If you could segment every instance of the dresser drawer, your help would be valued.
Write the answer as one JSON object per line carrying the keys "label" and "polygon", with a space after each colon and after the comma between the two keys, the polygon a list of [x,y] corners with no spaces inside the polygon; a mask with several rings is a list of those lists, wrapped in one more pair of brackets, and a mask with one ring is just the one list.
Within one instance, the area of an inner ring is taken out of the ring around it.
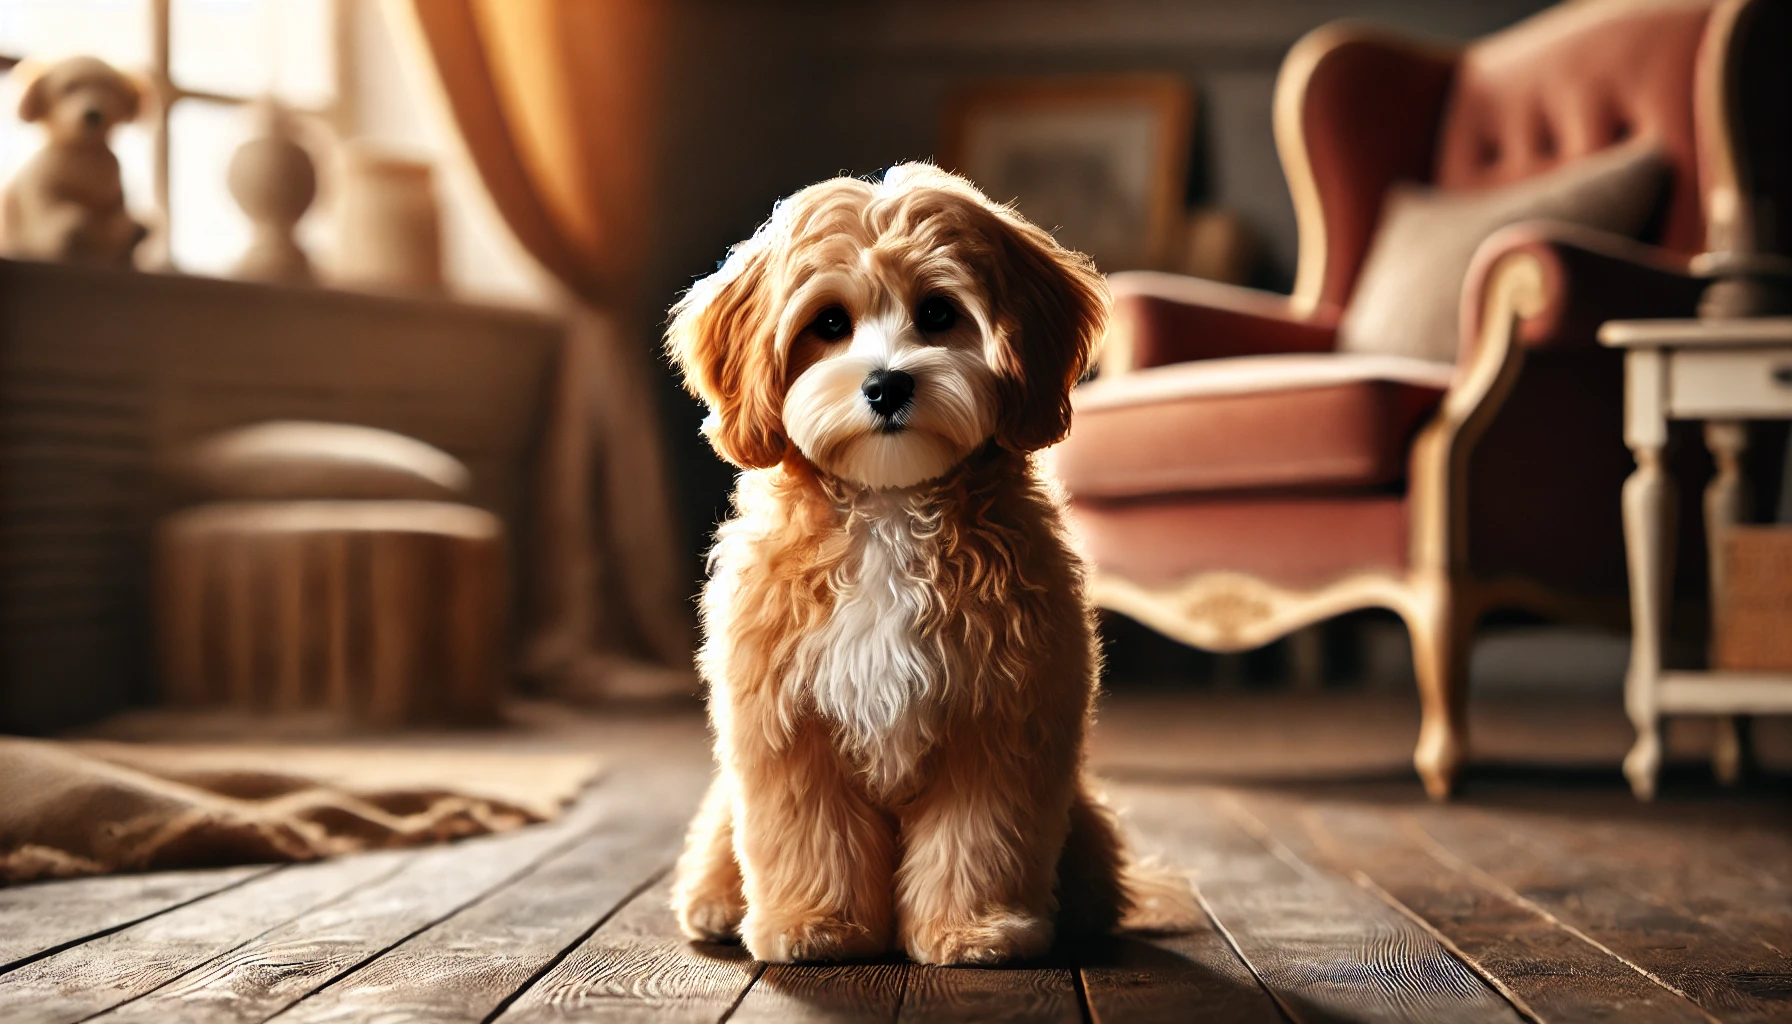
{"label": "dresser drawer", "polygon": [[1792,417],[1792,348],[1768,348],[1671,351],[1668,358],[1668,415],[1677,418],[1767,418]]}

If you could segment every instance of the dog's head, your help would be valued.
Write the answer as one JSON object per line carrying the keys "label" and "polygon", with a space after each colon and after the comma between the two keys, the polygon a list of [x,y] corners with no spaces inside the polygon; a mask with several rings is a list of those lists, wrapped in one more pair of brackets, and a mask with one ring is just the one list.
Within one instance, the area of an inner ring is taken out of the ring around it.
{"label": "dog's head", "polygon": [[893,167],[879,183],[843,177],[812,186],[778,203],[770,219],[673,307],[667,345],[691,390],[711,407],[707,433],[720,455],[742,468],[773,467],[794,451],[830,475],[876,489],[906,487],[939,477],[990,440],[1015,452],[1033,451],[1062,439],[1070,425],[1070,390],[1082,375],[1106,326],[1110,302],[1107,286],[1088,258],[1070,251],[1007,207],[992,203],[966,180],[924,163]]}
{"label": "dog's head", "polygon": [[101,60],[90,57],[71,57],[40,68],[26,67],[27,82],[20,96],[19,117],[24,122],[43,122],[51,138],[60,141],[104,141],[115,125],[136,119],[142,108],[142,89],[134,79]]}

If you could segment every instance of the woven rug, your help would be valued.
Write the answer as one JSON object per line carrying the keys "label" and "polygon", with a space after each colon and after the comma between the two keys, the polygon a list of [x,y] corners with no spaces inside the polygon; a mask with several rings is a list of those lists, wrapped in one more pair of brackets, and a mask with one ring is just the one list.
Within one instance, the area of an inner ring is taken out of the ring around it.
{"label": "woven rug", "polygon": [[598,755],[560,751],[479,750],[460,745],[347,746],[263,744],[152,744],[0,738],[0,883],[108,873],[260,862],[309,860],[361,850],[438,842],[515,828],[552,818],[601,771]]}

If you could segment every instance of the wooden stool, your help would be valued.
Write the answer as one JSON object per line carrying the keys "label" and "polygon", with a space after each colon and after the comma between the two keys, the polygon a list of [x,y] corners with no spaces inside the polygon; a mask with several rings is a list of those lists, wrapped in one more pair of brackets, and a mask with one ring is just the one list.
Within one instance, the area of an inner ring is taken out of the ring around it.
{"label": "wooden stool", "polygon": [[315,501],[210,503],[173,514],[160,523],[156,540],[159,630],[166,700],[188,706],[226,704],[271,712],[326,709],[378,726],[441,722],[467,724],[494,721],[502,683],[506,636],[507,576],[502,524],[493,514],[467,505],[434,501]]}

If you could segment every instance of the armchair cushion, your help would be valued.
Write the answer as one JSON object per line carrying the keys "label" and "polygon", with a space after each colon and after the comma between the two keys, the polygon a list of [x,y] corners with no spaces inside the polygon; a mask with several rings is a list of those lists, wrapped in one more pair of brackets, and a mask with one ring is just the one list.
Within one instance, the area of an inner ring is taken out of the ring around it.
{"label": "armchair cushion", "polygon": [[1457,327],[1460,295],[1477,248],[1491,233],[1516,222],[1538,219],[1567,221],[1634,238],[1643,229],[1658,206],[1666,176],[1666,164],[1652,146],[1633,144],[1618,147],[1511,185],[1475,191],[1440,191],[1414,185],[1398,185],[1390,192],[1349,308],[1338,326],[1338,346],[1341,351],[1386,353],[1440,361],[1454,361],[1459,347]]}
{"label": "armchair cushion", "polygon": [[1403,496],[1378,494],[1248,496],[1216,500],[1185,497],[1118,502],[1073,500],[1069,518],[1081,552],[1103,570],[1144,586],[1171,587],[1191,577],[1213,572],[1245,573],[1290,589],[1316,587],[1359,572],[1402,573],[1408,562],[1408,510]]}
{"label": "armchair cushion", "polygon": [[1453,366],[1393,356],[1325,353],[1252,356],[1197,361],[1100,379],[1078,389],[1073,397],[1075,416],[1071,436],[1050,453],[1055,472],[1076,497],[1108,499],[1226,491],[1359,488],[1389,484],[1403,477],[1411,434],[1439,402],[1453,375]]}

